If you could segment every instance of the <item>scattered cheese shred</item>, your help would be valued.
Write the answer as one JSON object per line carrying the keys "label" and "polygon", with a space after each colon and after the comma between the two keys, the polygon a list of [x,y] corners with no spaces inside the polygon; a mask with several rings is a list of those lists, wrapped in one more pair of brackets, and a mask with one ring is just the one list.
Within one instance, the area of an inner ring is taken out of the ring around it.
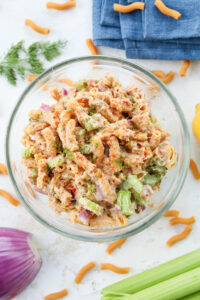
{"label": "scattered cheese shred", "polygon": [[170,82],[171,82],[175,75],[173,71],[170,71],[166,76],[162,78],[162,81],[166,84]]}
{"label": "scattered cheese shred", "polygon": [[0,196],[1,196],[8,200],[12,205],[17,206],[21,203],[10,194],[7,192],[3,190],[0,190]]}
{"label": "scattered cheese shred", "polygon": [[106,251],[109,255],[117,248],[121,246],[125,243],[127,239],[125,238],[120,240],[119,240],[112,243],[107,247]]}
{"label": "scattered cheese shred", "polygon": [[166,211],[163,215],[165,217],[179,217],[180,212],[176,210],[170,210]]}
{"label": "scattered cheese shred", "polygon": [[59,81],[57,82],[63,83],[71,87],[73,87],[75,85],[73,81],[68,78],[60,78],[56,80]]}
{"label": "scattered cheese shred", "polygon": [[68,292],[67,289],[63,289],[62,291],[50,294],[44,297],[44,300],[54,300],[62,298],[66,296],[67,294],[68,296]]}
{"label": "scattered cheese shred", "polygon": [[125,268],[118,267],[112,264],[108,263],[102,263],[100,266],[100,270],[109,270],[116,273],[122,274],[126,274],[130,272],[130,268],[128,267],[123,267]]}
{"label": "scattered cheese shred", "polygon": [[193,159],[190,159],[190,168],[192,172],[195,179],[198,180],[200,179],[200,173],[196,164]]}
{"label": "scattered cheese shred", "polygon": [[161,79],[165,76],[165,72],[160,70],[152,70],[151,72],[156,76]]}
{"label": "scattered cheese shred", "polygon": [[177,20],[181,17],[181,13],[175,10],[169,8],[160,0],[156,0],[154,4],[155,4],[155,5],[159,10],[160,12]]}
{"label": "scattered cheese shred", "polygon": [[195,221],[196,221],[194,216],[193,216],[189,218],[183,218],[179,217],[179,218],[177,217],[170,220],[169,223],[171,226],[178,224],[184,224],[186,225],[195,223]]}
{"label": "scattered cheese shred", "polygon": [[74,280],[76,284],[78,284],[82,281],[83,277],[87,274],[86,273],[96,266],[97,265],[93,262],[91,262],[89,263],[83,267],[81,269]]}
{"label": "scattered cheese shred", "polygon": [[27,78],[29,82],[32,82],[34,80],[36,80],[34,79],[38,76],[32,75],[30,73],[30,76],[29,74]]}
{"label": "scattered cheese shred", "polygon": [[4,164],[0,163],[0,174],[8,175],[8,172],[6,166]]}
{"label": "scattered cheese shred", "polygon": [[62,4],[54,2],[47,2],[46,4],[46,8],[50,9],[61,10],[65,10],[76,6],[76,2],[75,0],[71,0],[69,1],[68,1]]}
{"label": "scattered cheese shred", "polygon": [[115,3],[113,6],[114,11],[117,11],[123,13],[129,13],[136,10],[144,10],[145,6],[146,5],[142,2],[135,2],[133,3],[132,3],[128,5],[122,5]]}
{"label": "scattered cheese shred", "polygon": [[192,225],[187,225],[183,232],[170,238],[166,243],[166,245],[170,247],[175,243],[184,239],[189,235],[192,230]]}
{"label": "scattered cheese shred", "polygon": [[86,39],[86,44],[90,51],[92,55],[98,55],[98,50],[94,44],[91,38],[87,38],[89,39]]}
{"label": "scattered cheese shred", "polygon": [[188,68],[189,68],[190,64],[190,60],[184,60],[184,61],[180,69],[179,74],[181,76],[185,76]]}
{"label": "scattered cheese shred", "polygon": [[50,29],[41,27],[35,24],[32,20],[28,19],[25,19],[25,25],[29,26],[31,28],[36,32],[42,34],[48,34],[50,33]]}
{"label": "scattered cheese shred", "polygon": [[28,190],[33,197],[34,198],[36,198],[36,195],[31,186],[27,181],[24,181],[25,184]]}

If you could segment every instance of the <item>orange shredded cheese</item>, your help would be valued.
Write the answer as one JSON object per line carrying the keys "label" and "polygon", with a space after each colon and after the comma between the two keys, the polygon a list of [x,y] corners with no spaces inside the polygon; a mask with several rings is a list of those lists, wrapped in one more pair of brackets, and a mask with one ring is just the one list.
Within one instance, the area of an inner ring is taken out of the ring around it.
{"label": "orange shredded cheese", "polygon": [[176,210],[170,210],[166,211],[163,215],[165,217],[177,217],[175,218],[179,217],[180,212]]}
{"label": "orange shredded cheese", "polygon": [[0,174],[8,175],[8,172],[6,166],[4,164],[0,163]]}
{"label": "orange shredded cheese", "polygon": [[59,93],[58,88],[55,86],[53,86],[49,88],[50,93],[53,98],[57,101],[59,101],[60,97],[61,97]]}
{"label": "orange shredded cheese", "polygon": [[183,232],[179,234],[172,237],[166,242],[167,246],[171,247],[173,244],[184,239],[189,235],[192,230],[192,225],[187,225]]}
{"label": "orange shredded cheese", "polygon": [[181,13],[175,10],[169,8],[160,0],[156,0],[154,4],[155,4],[155,5],[158,9],[160,12],[177,20],[181,17]]}
{"label": "orange shredded cheese", "polygon": [[190,64],[190,60],[184,60],[184,61],[180,69],[179,74],[181,76],[185,76],[188,68],[189,68]]}
{"label": "orange shredded cheese", "polygon": [[116,273],[122,274],[126,274],[130,272],[130,268],[128,267],[123,267],[123,268],[115,266],[115,265],[108,263],[103,263],[100,265],[100,269],[103,270],[109,270]]}
{"label": "orange shredded cheese", "polygon": [[123,13],[129,13],[136,10],[144,10],[145,6],[146,5],[142,2],[135,2],[133,3],[132,3],[128,5],[122,5],[115,3],[113,6],[114,11],[117,11]]}
{"label": "orange shredded cheese", "polygon": [[193,159],[190,159],[190,168],[192,172],[195,179],[198,180],[200,179],[200,173],[196,164]]}
{"label": "orange shredded cheese", "polygon": [[36,195],[31,186],[26,180],[25,182],[24,182],[28,190],[33,197],[34,198],[36,198]]}
{"label": "orange shredded cheese", "polygon": [[47,2],[46,4],[46,8],[50,9],[61,10],[65,10],[76,6],[76,1],[74,0],[70,0],[72,1],[68,1],[62,4],[54,2]]}
{"label": "orange shredded cheese", "polygon": [[87,38],[89,39],[86,39],[86,44],[90,51],[92,55],[98,55],[98,50],[94,44],[91,38]]}
{"label": "orange shredded cheese", "polygon": [[53,300],[62,298],[67,295],[68,295],[68,293],[67,289],[63,289],[62,291],[50,294],[44,297],[44,300]]}
{"label": "orange shredded cheese", "polygon": [[91,262],[89,263],[83,267],[81,269],[74,280],[76,284],[78,284],[82,281],[83,277],[87,274],[86,273],[96,266],[97,265],[93,262]]}
{"label": "orange shredded cheese", "polygon": [[35,24],[32,20],[28,19],[25,19],[25,25],[29,26],[31,28],[36,32],[42,34],[48,34],[50,33],[50,29],[41,27]]}
{"label": "orange shredded cheese", "polygon": [[146,84],[146,82],[142,80],[142,79],[135,75],[135,76],[132,77],[134,78],[140,82],[144,84]]}
{"label": "orange shredded cheese", "polygon": [[178,224],[184,224],[186,225],[195,223],[195,221],[196,221],[194,216],[193,216],[189,218],[185,218],[177,217],[170,220],[169,223],[171,226]]}
{"label": "orange shredded cheese", "polygon": [[21,203],[16,199],[9,193],[3,190],[0,190],[0,196],[4,197],[5,199],[9,201],[12,205],[17,206]]}
{"label": "orange shredded cheese", "polygon": [[57,81],[61,83],[63,83],[71,87],[73,87],[75,85],[73,81],[67,78],[59,78]]}
{"label": "orange shredded cheese", "polygon": [[166,84],[170,82],[171,82],[175,75],[173,71],[170,71],[166,76],[162,78],[162,81]]}
{"label": "orange shredded cheese", "polygon": [[33,79],[34,81],[37,76],[33,75],[28,75],[28,76],[27,78],[30,83],[31,81],[32,83]]}
{"label": "orange shredded cheese", "polygon": [[117,248],[121,246],[125,243],[127,239],[125,238],[120,240],[119,240],[112,243],[107,247],[106,251],[109,255]]}
{"label": "orange shredded cheese", "polygon": [[165,76],[165,72],[160,70],[152,70],[151,72],[156,76],[161,79]]}

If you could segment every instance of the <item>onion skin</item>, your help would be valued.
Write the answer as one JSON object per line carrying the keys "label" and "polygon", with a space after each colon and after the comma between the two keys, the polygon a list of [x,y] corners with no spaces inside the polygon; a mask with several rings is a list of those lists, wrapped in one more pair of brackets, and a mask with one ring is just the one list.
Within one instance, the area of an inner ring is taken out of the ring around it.
{"label": "onion skin", "polygon": [[12,298],[22,292],[33,280],[39,271],[42,265],[42,261],[37,252],[33,247],[31,241],[31,235],[30,233],[10,228],[0,228],[0,300],[7,300]]}

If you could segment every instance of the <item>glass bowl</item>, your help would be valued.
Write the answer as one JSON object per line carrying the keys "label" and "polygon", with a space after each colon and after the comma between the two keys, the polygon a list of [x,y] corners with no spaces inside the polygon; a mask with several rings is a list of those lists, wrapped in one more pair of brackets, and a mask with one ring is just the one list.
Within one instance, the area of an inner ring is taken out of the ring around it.
{"label": "glass bowl", "polygon": [[[176,100],[167,87],[157,78],[151,73],[141,67],[126,60],[103,56],[87,56],[70,59],[54,66],[45,72],[30,84],[21,96],[11,116],[7,130],[6,143],[6,154],[7,164],[10,176],[16,190],[22,202],[30,213],[40,222],[58,233],[69,237],[86,241],[103,241],[116,240],[136,234],[152,224],[171,206],[177,197],[181,189],[185,179],[189,163],[189,137],[185,119],[181,109]],[[49,104],[53,103],[48,90],[47,86],[68,87],[64,83],[58,82],[58,78],[69,78],[73,81],[77,81],[83,78],[88,79],[99,79],[105,75],[107,73],[121,81],[123,85],[127,85],[132,82],[144,90],[152,106],[152,112],[157,118],[160,124],[172,134],[169,140],[174,147],[178,154],[178,160],[176,166],[169,171],[161,183],[160,190],[154,193],[149,205],[144,212],[132,216],[128,225],[121,227],[104,227],[98,228],[75,224],[68,220],[66,214],[57,215],[48,205],[47,197],[35,191],[36,197],[35,199],[31,187],[27,181],[26,176],[25,168],[21,163],[21,157],[22,149],[21,138],[23,134],[23,129],[28,121],[28,113],[30,109],[38,109],[42,103]]]}

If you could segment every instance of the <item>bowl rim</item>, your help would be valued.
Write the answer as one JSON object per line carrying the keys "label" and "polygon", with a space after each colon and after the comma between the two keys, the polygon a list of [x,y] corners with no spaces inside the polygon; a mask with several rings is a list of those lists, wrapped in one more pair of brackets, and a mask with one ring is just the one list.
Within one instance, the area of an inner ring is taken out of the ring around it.
{"label": "bowl rim", "polygon": [[[76,239],[84,241],[97,242],[104,242],[126,238],[140,232],[151,225],[155,222],[169,209],[176,199],[180,192],[184,183],[187,173],[189,167],[190,149],[189,137],[189,133],[186,121],[183,112],[176,99],[170,91],[164,84],[161,80],[157,78],[154,74],[137,64],[133,63],[128,60],[119,58],[118,57],[99,55],[90,55],[88,56],[83,56],[71,58],[63,61],[54,65],[37,77],[34,81],[29,84],[19,98],[13,110],[9,119],[7,127],[5,143],[6,161],[11,181],[22,203],[33,217],[42,224],[53,231],[70,238]],[[184,153],[185,155],[181,173],[178,180],[176,188],[172,194],[168,202],[163,205],[161,209],[154,214],[150,219],[145,220],[142,224],[135,228],[132,229],[128,227],[134,224],[128,224],[126,227],[127,231],[121,234],[113,231],[113,234],[106,236],[101,235],[97,236],[85,236],[85,230],[83,235],[76,234],[72,234],[63,230],[57,228],[53,225],[50,224],[42,218],[29,206],[21,193],[15,180],[11,165],[9,153],[9,143],[11,130],[14,118],[21,104],[27,95],[36,84],[39,81],[46,76],[64,66],[79,62],[95,60],[99,60],[97,59],[111,62],[120,63],[121,64],[137,70],[148,76],[156,82],[168,96],[174,105],[175,107],[182,125],[185,145],[184,146]]]}

